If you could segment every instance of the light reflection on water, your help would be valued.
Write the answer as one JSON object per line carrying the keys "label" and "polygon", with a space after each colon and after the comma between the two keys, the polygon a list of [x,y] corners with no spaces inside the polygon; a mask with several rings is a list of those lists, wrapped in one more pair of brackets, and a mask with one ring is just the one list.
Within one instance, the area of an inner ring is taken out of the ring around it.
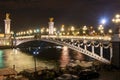
{"label": "light reflection on water", "polygon": [[[33,56],[26,53],[19,51],[21,50],[15,49],[7,49],[3,50],[0,50],[0,68],[7,67],[13,68],[15,64],[15,68],[18,72],[23,70],[24,69],[34,68],[35,67],[34,64],[34,58]],[[63,67],[64,67],[70,62],[71,58],[71,55],[69,54],[73,52],[70,52],[69,51],[68,47],[64,46],[62,49],[62,51],[57,52],[59,53],[54,53],[54,54],[49,52],[49,50],[47,54],[48,54],[47,57],[49,57],[49,55],[52,55],[60,53],[59,57],[57,61],[60,61],[57,63],[61,64],[58,66]],[[39,59],[36,60],[36,66],[39,67],[39,66],[44,68],[46,67],[51,68],[56,67],[56,63],[55,65],[54,63],[49,61],[43,60],[39,58]],[[75,58],[79,60],[82,59],[82,55],[79,53],[74,52],[76,55],[74,55],[74,59]],[[54,55],[53,57],[55,57]],[[78,57],[75,57],[76,56]]]}
{"label": "light reflection on water", "polygon": [[3,58],[3,51],[0,51],[0,68],[3,68],[4,67]]}
{"label": "light reflection on water", "polygon": [[[4,67],[8,67],[13,68],[13,65],[15,65],[15,69],[18,71],[22,71],[24,69],[34,68],[34,59],[32,55],[29,55],[20,51],[16,49],[11,50],[13,49],[7,49],[2,52],[4,52],[2,56],[4,56],[4,58],[2,58],[3,61],[2,61],[5,65],[0,64]],[[49,62],[40,61],[36,60],[37,66],[46,67],[51,68],[54,66],[51,64],[49,64]],[[1,55],[0,58],[1,59]]]}
{"label": "light reflection on water", "polygon": [[62,49],[62,52],[60,60],[60,67],[64,67],[68,64],[70,59],[68,47],[66,46],[65,45]]}

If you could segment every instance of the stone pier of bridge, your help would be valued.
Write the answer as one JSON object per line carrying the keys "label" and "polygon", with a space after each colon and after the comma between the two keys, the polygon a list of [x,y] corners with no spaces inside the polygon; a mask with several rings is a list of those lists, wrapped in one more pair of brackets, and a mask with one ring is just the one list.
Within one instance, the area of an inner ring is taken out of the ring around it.
{"label": "stone pier of bridge", "polygon": [[112,38],[112,43],[113,51],[112,62],[111,60],[112,65],[117,66],[115,67],[120,68],[120,25],[118,25],[114,28],[116,28],[114,32],[115,32]]}

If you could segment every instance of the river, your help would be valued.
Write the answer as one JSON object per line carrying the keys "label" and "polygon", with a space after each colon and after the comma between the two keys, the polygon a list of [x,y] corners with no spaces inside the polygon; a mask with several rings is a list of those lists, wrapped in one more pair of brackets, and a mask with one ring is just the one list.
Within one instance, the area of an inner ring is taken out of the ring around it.
{"label": "river", "polygon": [[[71,60],[76,59],[83,60],[83,55],[75,51],[73,51],[69,49],[65,46],[64,47],[58,46],[61,48],[57,49],[59,48],[49,48],[42,50],[44,51],[39,51],[39,53],[40,54],[36,55],[36,65],[37,67],[41,67],[46,68],[44,67],[51,68],[58,66],[65,67]],[[16,68],[14,69],[18,71],[18,72],[23,70],[26,69],[32,68],[36,67],[34,65],[35,63],[33,54],[29,52],[25,52],[21,51],[18,47],[17,49],[8,49],[0,50],[0,68],[10,67],[11,68]]]}
{"label": "river", "polygon": [[[38,67],[49,68],[53,68],[57,66],[65,67],[70,61],[75,60],[85,60],[86,56],[82,54],[75,51],[69,49],[65,46],[61,47],[61,48],[60,50],[60,45],[59,48],[52,48],[50,47],[41,51],[40,50],[38,55],[36,55],[36,66]],[[35,67],[34,63],[35,64],[34,58],[35,58],[31,52],[26,52],[22,51],[18,48],[16,49],[6,49],[2,50],[1,48],[0,53],[0,68],[4,68],[7,67],[11,68],[15,68],[15,70],[19,72],[25,69],[35,68],[33,67]],[[97,79],[94,80],[118,80],[120,79],[119,74],[120,76],[120,72],[118,71],[110,72],[112,71],[104,71],[100,72],[100,74],[101,76]]]}

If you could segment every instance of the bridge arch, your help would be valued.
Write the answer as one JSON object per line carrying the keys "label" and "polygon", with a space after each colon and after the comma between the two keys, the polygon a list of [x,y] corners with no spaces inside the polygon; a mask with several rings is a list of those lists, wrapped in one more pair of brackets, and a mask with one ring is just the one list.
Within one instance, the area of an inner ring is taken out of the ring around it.
{"label": "bridge arch", "polygon": [[[95,53],[92,53],[95,51],[91,52],[89,50],[81,48],[81,47],[76,46],[69,43],[67,43],[53,39],[40,39],[38,40],[43,41],[56,44],[64,46],[66,46],[71,49],[79,52],[93,58],[104,63],[110,64],[110,61],[104,58],[102,57],[104,56],[100,56]],[[26,42],[33,41],[37,39],[32,39],[30,40],[24,40],[20,42],[19,39],[17,45],[16,46]]]}

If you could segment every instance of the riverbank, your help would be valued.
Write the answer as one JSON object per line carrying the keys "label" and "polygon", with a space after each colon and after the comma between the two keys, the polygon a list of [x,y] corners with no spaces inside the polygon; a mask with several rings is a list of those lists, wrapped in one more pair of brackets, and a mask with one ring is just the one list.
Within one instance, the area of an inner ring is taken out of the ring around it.
{"label": "riverbank", "polygon": [[120,70],[117,70],[113,71],[100,71],[99,74],[100,72],[100,77],[97,79],[92,79],[95,80],[120,80]]}
{"label": "riverbank", "polygon": [[14,47],[10,46],[0,46],[0,49],[12,49]]}

